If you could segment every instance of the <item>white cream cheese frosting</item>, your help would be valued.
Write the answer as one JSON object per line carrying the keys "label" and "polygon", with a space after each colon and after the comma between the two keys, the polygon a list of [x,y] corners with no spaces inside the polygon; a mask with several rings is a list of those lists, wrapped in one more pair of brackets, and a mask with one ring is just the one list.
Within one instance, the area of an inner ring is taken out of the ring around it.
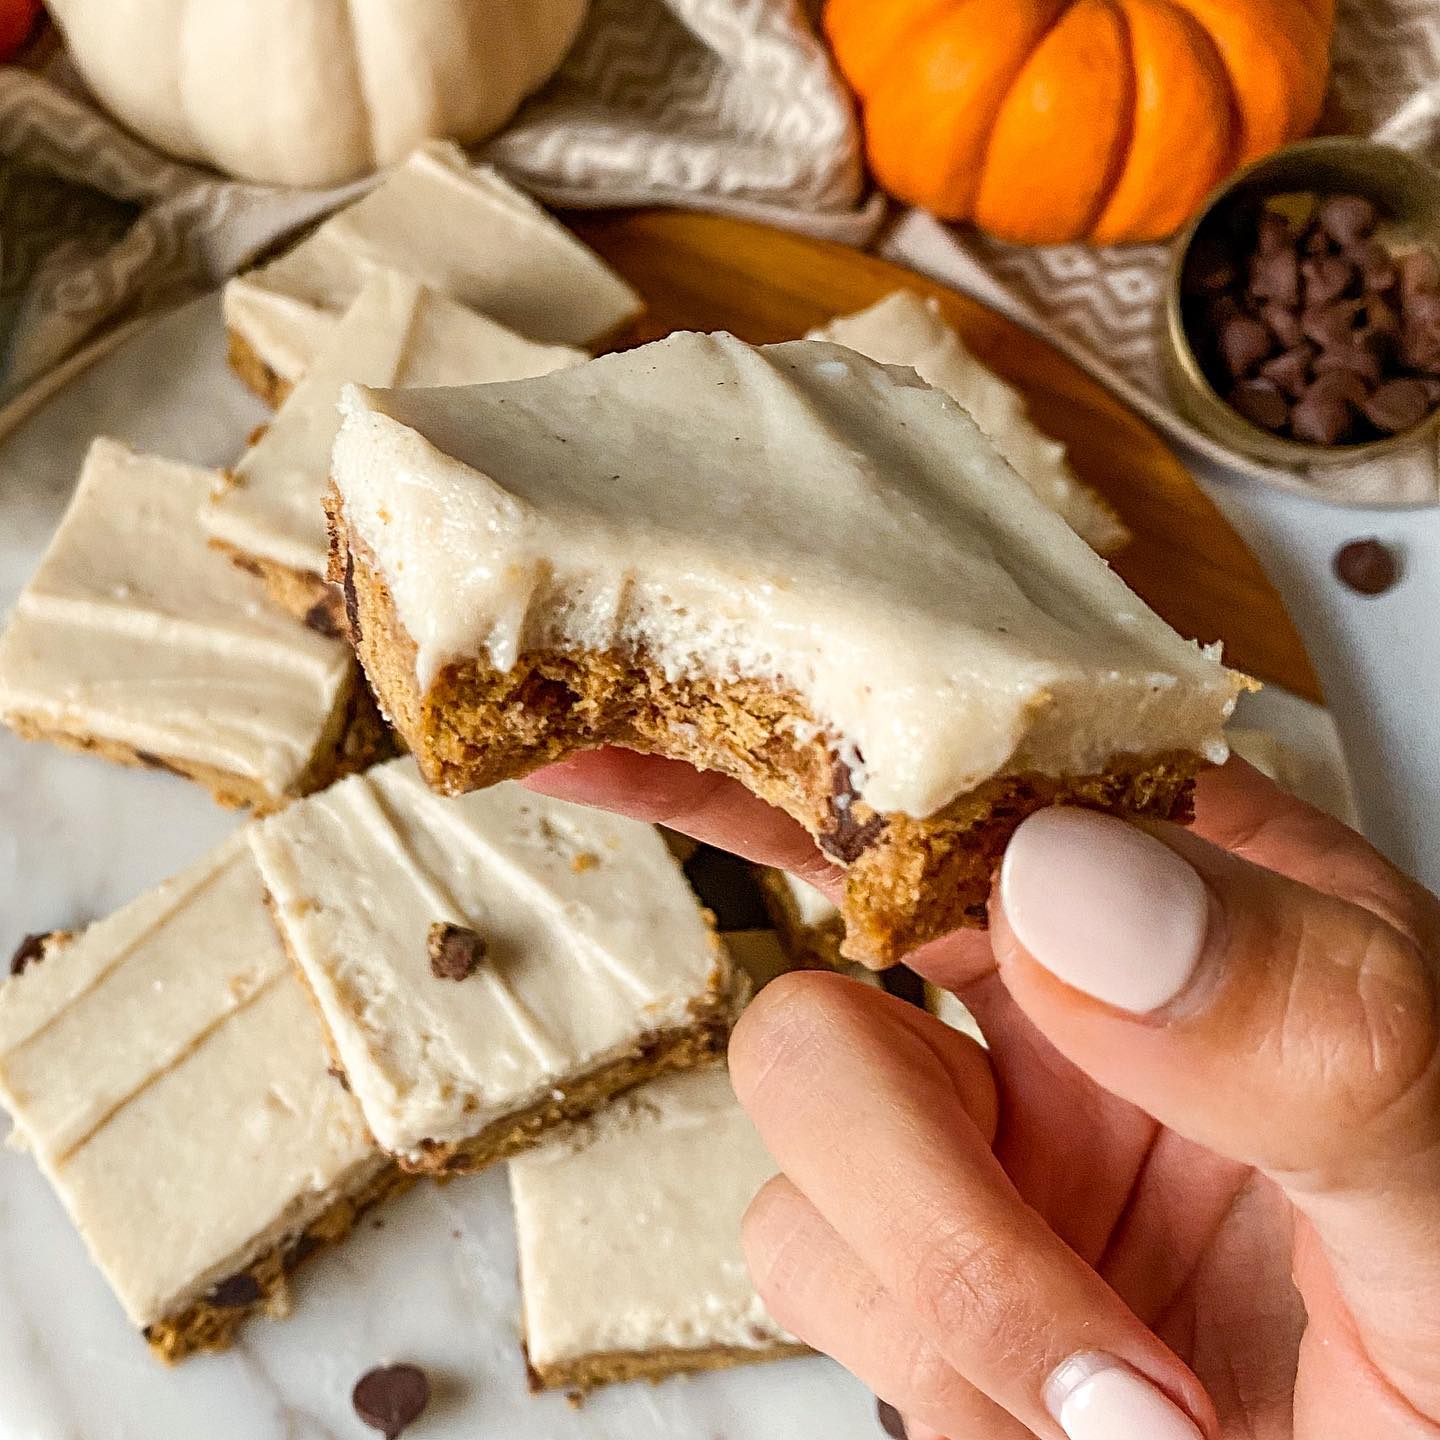
{"label": "white cream cheese frosting", "polygon": [[363,198],[335,213],[306,238],[272,262],[228,282],[223,293],[226,327],[243,338],[276,374],[294,384],[326,347],[339,319],[377,267],[399,269],[526,336],[541,342],[586,345],[620,328],[642,309],[638,295],[589,248],[489,166],[472,166],[454,144],[439,142],[420,148]]}
{"label": "white cream cheese frosting", "polygon": [[739,1105],[722,1065],[656,1079],[622,1097],[576,1130],[510,1162],[510,1179],[517,1231],[527,1353],[537,1368],[618,1352],[685,1351],[720,1345],[759,1349],[792,1340],[768,1315],[748,1276],[740,1245],[740,1224],[745,1208],[777,1169]]}
{"label": "white cream cheese frosting", "polygon": [[325,573],[327,536],[323,505],[333,441],[338,424],[337,401],[344,382],[402,387],[467,384],[526,378],[585,361],[586,353],[573,347],[537,344],[400,272],[382,268],[370,272],[354,302],[337,324],[323,349],[259,438],[234,467],[232,481],[200,516],[208,534],[238,550],[301,572]]}
{"label": "white cream cheese frosting", "polygon": [[354,663],[344,643],[315,633],[266,605],[261,587],[210,546],[197,518],[220,478],[216,472],[134,453],[119,442],[100,438],[87,454],[74,498],[0,640],[0,716],[81,737],[108,740],[170,760],[183,760],[244,779],[279,799],[308,768],[351,681]]}
{"label": "white cream cheese frosting", "polygon": [[882,364],[910,366],[929,384],[951,396],[969,413],[1000,453],[1041,500],[1060,513],[1081,538],[1102,554],[1118,549],[1129,536],[1123,524],[1071,470],[1063,444],[1040,431],[1028,417],[1024,397],[970,353],[957,331],[944,320],[935,302],[899,289],[865,310],[838,318],[814,331],[809,338],[841,344]]}
{"label": "white cream cheese frosting", "polygon": [[[352,1089],[379,1144],[394,1154],[420,1159],[423,1142],[457,1143],[548,1097],[556,1087],[621,1059],[659,1031],[691,1028],[700,1009],[732,993],[727,963],[675,859],[654,827],[537,796],[512,783],[451,800],[426,789],[412,760],[405,758],[355,776],[291,807],[252,830],[252,843],[286,940],[314,995]],[[465,980],[438,978],[431,970],[426,938],[435,923],[473,929],[485,943],[485,958]]]}
{"label": "white cream cheese frosting", "polygon": [[762,678],[798,695],[852,770],[856,791],[876,809],[925,817],[988,778],[1012,770],[1078,776],[1102,771],[1118,757],[1184,750],[1224,759],[1223,727],[1240,682],[1209,652],[1178,636],[1024,485],[960,406],[908,372],[817,341],[753,348],[727,335],[683,334],[537,379],[463,389],[346,391],[331,468],[353,533],[373,553],[417,652],[417,683],[424,690],[448,661],[477,654],[502,671],[530,648],[642,652],[666,674]]}
{"label": "white cream cheese frosting", "polygon": [[326,1071],[328,1058],[320,1025],[267,914],[259,876],[243,835],[236,835],[184,872],[68,941],[53,945],[21,974],[0,983],[0,1102],[63,1203],[133,1324],[144,1326],[179,1313],[221,1281],[293,1238],[335,1200],[362,1187],[385,1163],[366,1131],[357,1105]]}

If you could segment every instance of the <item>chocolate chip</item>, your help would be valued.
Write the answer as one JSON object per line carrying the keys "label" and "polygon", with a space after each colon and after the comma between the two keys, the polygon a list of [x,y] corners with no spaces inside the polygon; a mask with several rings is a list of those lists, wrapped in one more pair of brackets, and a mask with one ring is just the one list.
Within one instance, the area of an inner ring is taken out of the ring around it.
{"label": "chocolate chip", "polygon": [[358,1417],[366,1425],[383,1433],[387,1440],[394,1440],[425,1411],[430,1399],[430,1385],[424,1371],[412,1364],[398,1364],[373,1368],[358,1380],[352,1392],[352,1404]]}
{"label": "chocolate chip", "polygon": [[1394,553],[1380,541],[1372,537],[1349,542],[1341,547],[1334,556],[1333,565],[1337,577],[1350,589],[1365,595],[1378,595],[1390,589],[1398,578],[1399,568]]}
{"label": "chocolate chip", "polygon": [[1292,398],[1298,397],[1309,384],[1311,364],[1317,353],[1316,348],[1308,342],[1303,342],[1262,363],[1260,370],[1261,376],[1277,385],[1283,393]]}
{"label": "chocolate chip", "polygon": [[1249,271],[1249,290],[1254,297],[1288,306],[1298,305],[1300,297],[1300,272],[1298,256],[1293,247],[1288,246],[1267,252],[1261,251],[1252,259]]}
{"label": "chocolate chip", "polygon": [[1412,378],[1397,378],[1379,386],[1361,406],[1362,411],[1376,428],[1387,434],[1394,434],[1408,429],[1417,424],[1429,413],[1431,406],[1426,387],[1422,381]]}
{"label": "chocolate chip", "polygon": [[330,1063],[327,1067],[327,1074],[337,1082],[347,1093],[351,1093],[351,1086],[345,1070],[336,1064]]}
{"label": "chocolate chip", "polygon": [[1333,253],[1335,246],[1330,234],[1319,223],[1311,223],[1302,233],[1298,248],[1306,255],[1320,255]]}
{"label": "chocolate chip", "polygon": [[820,848],[833,858],[845,864],[853,863],[884,830],[887,823],[883,816],[873,812],[862,818],[856,811],[869,808],[858,798],[849,766],[836,756],[832,762],[831,828],[816,838]]}
{"label": "chocolate chip", "polygon": [[1308,393],[1295,403],[1291,416],[1291,431],[1294,438],[1302,442],[1326,446],[1336,444],[1347,437],[1353,425],[1354,409],[1346,400],[1337,396]]}
{"label": "chocolate chip", "polygon": [[1369,396],[1369,389],[1363,380],[1353,370],[1335,369],[1317,376],[1307,388],[1306,393],[1315,398],[1338,398],[1357,408],[1364,404]]}
{"label": "chocolate chip", "polygon": [[1319,256],[1306,259],[1301,267],[1304,284],[1304,302],[1307,307],[1323,307],[1342,297],[1356,279],[1357,273],[1352,265],[1339,256]]}
{"label": "chocolate chip", "polygon": [[1389,290],[1397,284],[1398,272],[1394,258],[1386,247],[1374,239],[1367,239],[1347,249],[1345,256],[1356,269],[1363,289],[1370,293],[1381,293]]}
{"label": "chocolate chip", "polygon": [[47,931],[33,933],[25,935],[10,958],[9,972],[11,976],[23,975],[29,966],[43,960],[47,942],[55,932]]}
{"label": "chocolate chip", "polygon": [[353,553],[347,546],[343,577],[343,592],[344,606],[349,632],[349,637],[353,645],[359,645],[361,638],[361,628],[358,610],[358,602],[354,579],[354,562]]}
{"label": "chocolate chip", "polygon": [[1295,309],[1271,302],[1260,309],[1259,316],[1281,346],[1288,350],[1301,343],[1304,338],[1299,316]]}
{"label": "chocolate chip", "polygon": [[463,981],[475,973],[487,953],[487,941],[474,930],[445,922],[436,922],[428,929],[427,948],[432,974],[439,979]]}
{"label": "chocolate chip", "polygon": [[1408,299],[1419,294],[1433,294],[1440,286],[1440,262],[1429,249],[1418,249],[1396,256],[1395,261],[1402,296]]}
{"label": "chocolate chip", "polygon": [[1244,380],[1230,392],[1227,398],[1229,404],[1239,413],[1254,424],[1268,430],[1277,431],[1285,426],[1289,418],[1289,406],[1277,382],[1272,378]]}
{"label": "chocolate chip", "polygon": [[1377,208],[1373,202],[1363,197],[1354,195],[1332,195],[1322,200],[1317,211],[1317,218],[1328,234],[1343,247],[1369,236],[1375,228],[1378,218]]}
{"label": "chocolate chip", "polygon": [[311,606],[304,615],[304,624],[314,631],[330,638],[341,638],[346,633],[341,615],[342,598],[332,589],[328,587],[326,595]]}
{"label": "chocolate chip", "polygon": [[902,1417],[895,1408],[886,1402],[877,1398],[876,1405],[878,1422],[882,1431],[892,1440],[907,1440],[907,1434]]}
{"label": "chocolate chip", "polygon": [[1292,244],[1294,235],[1290,222],[1283,214],[1264,208],[1257,217],[1255,241],[1259,253],[1266,254],[1277,252]]}
{"label": "chocolate chip", "polygon": [[1218,338],[1219,351],[1233,379],[1243,378],[1271,353],[1273,345],[1269,330],[1259,321],[1249,316],[1239,316],[1227,322],[1221,327]]}
{"label": "chocolate chip", "polygon": [[1334,371],[1347,371],[1359,377],[1367,387],[1379,384],[1383,368],[1378,357],[1373,350],[1361,344],[1353,343],[1332,345],[1316,356],[1312,367],[1317,378]]}
{"label": "chocolate chip", "polygon": [[1357,324],[1363,303],[1356,299],[1335,300],[1326,305],[1306,308],[1301,314],[1301,328],[1307,337],[1323,347],[1349,341]]}
{"label": "chocolate chip", "polygon": [[220,1308],[242,1308],[258,1302],[262,1295],[261,1285],[253,1274],[243,1271],[226,1278],[212,1288],[206,1298],[209,1303]]}

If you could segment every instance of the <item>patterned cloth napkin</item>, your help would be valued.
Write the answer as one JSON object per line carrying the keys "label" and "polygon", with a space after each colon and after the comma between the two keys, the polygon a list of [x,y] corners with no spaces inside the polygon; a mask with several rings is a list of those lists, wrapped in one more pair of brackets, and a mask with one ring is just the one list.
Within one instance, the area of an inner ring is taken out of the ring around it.
{"label": "patterned cloth napkin", "polygon": [[[873,239],[885,214],[881,197],[866,196],[855,116],[812,25],[819,0],[595,0],[583,33],[556,79],[523,109],[508,131],[477,151],[547,202],[563,205],[685,205],[763,220],[858,245]],[[122,322],[215,284],[285,234],[362,191],[369,181],[329,191],[295,191],[234,182],[160,156],[103,116],[61,54],[38,70],[0,70],[0,434],[31,408],[94,349],[124,332]],[[1257,469],[1220,450],[1172,412],[1165,398],[1154,341],[1166,250],[1159,246],[1021,249],[911,213],[886,235],[885,252],[969,290],[1044,334],[1173,437],[1235,469]],[[1330,100],[1323,129],[1379,136],[1440,159],[1440,0],[1340,0]],[[1384,503],[1440,501],[1440,453],[1431,448],[1374,465],[1288,478],[1317,492]]]}

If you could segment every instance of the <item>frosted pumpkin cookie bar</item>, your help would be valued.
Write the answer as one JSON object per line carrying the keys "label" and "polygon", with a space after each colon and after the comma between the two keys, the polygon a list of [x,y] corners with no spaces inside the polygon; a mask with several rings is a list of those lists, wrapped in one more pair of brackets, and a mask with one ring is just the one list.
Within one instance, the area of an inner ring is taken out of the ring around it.
{"label": "frosted pumpkin cookie bar", "polygon": [[744,1209],[777,1169],[735,1098],[723,1065],[660,1078],[618,1099],[588,1122],[511,1162],[510,1179],[519,1251],[525,1348],[532,1387],[586,1389],[610,1383],[722,1368],[809,1352],[768,1316],[750,1281],[739,1242]]}
{"label": "frosted pumpkin cookie bar", "polygon": [[978,360],[965,345],[958,332],[942,316],[936,303],[899,289],[862,312],[838,318],[813,332],[809,338],[835,342],[881,363],[912,367],[923,380],[957,400],[1036,495],[1058,513],[1097,553],[1112,554],[1127,543],[1130,534],[1106,500],[1077,477],[1067,461],[1064,445],[1040,431],[1028,417],[1023,396]]}
{"label": "frosted pumpkin cookie bar", "polygon": [[96,439],[87,455],[73,499],[0,640],[0,720],[26,738],[41,738],[119,762],[174,770],[206,785],[220,802],[268,808],[324,784],[345,768],[367,762],[384,744],[384,729],[346,645],[270,609],[259,585],[210,547],[197,518],[218,479],[216,472],[135,453],[114,440]]}
{"label": "frosted pumpkin cookie bar", "polygon": [[588,356],[573,347],[537,344],[396,270],[371,271],[357,297],[326,341],[326,346],[260,436],[229,474],[230,482],[200,514],[205,531],[240,564],[261,576],[273,601],[296,616],[339,635],[343,621],[338,594],[325,581],[327,541],[323,504],[333,441],[338,424],[337,401],[344,382],[401,387],[477,383],[524,378],[582,362]]}
{"label": "frosted pumpkin cookie bar", "polygon": [[1222,728],[1242,680],[1166,625],[1015,475],[963,409],[913,374],[816,341],[754,349],[726,335],[681,335],[538,379],[462,390],[347,391],[332,464],[333,576],[345,585],[353,636],[378,697],[433,786],[452,793],[490,784],[581,749],[613,743],[725,772],[797,819],[847,872],[846,954],[882,964],[961,924],[983,923],[992,868],[1021,817],[1062,800],[1131,815],[1180,814],[1195,769],[1226,754]]}
{"label": "frosted pumpkin cookie bar", "polygon": [[402,1183],[402,1176],[373,1145],[357,1105],[331,1075],[320,1023],[290,966],[266,909],[260,879],[243,835],[236,835],[188,869],[83,932],[51,942],[0,985],[0,1102],[15,1121],[12,1141],[30,1152],[63,1204],[128,1317],[166,1361],[226,1346],[247,1315],[288,1313],[287,1275],[318,1247],[343,1237],[359,1212]]}
{"label": "frosted pumpkin cookie bar", "polygon": [[229,281],[223,292],[223,305],[232,365],[243,380],[273,407],[295,385],[328,345],[336,325],[376,267],[399,269],[532,340],[552,344],[589,345],[622,329],[643,308],[639,296],[592,251],[540,207],[488,166],[472,166],[454,144],[436,143],[418,150],[364,197],[335,213],[306,238],[270,263]]}
{"label": "frosted pumpkin cookie bar", "polygon": [[513,784],[454,800],[432,793],[407,757],[349,779],[254,828],[250,838],[285,942],[314,996],[340,1066],[376,1140],[410,1170],[471,1170],[516,1153],[561,1120],[589,1112],[620,1091],[667,1069],[689,1066],[722,1053],[736,1002],[736,973],[662,839],[652,827],[539,797]]}

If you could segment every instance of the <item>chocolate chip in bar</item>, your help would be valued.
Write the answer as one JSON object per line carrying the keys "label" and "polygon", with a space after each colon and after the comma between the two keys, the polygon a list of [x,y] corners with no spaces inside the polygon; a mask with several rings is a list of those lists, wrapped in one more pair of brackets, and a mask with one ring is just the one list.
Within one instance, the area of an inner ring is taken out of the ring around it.
{"label": "chocolate chip in bar", "polygon": [[55,932],[47,931],[28,934],[24,936],[12,955],[9,966],[9,975],[14,976],[22,975],[32,965],[44,959],[47,943]]}
{"label": "chocolate chip in bar", "polygon": [[1336,576],[1351,590],[1364,595],[1378,595],[1390,589],[1398,579],[1399,567],[1394,553],[1378,539],[1371,537],[1348,542],[1336,552],[1333,563]]}
{"label": "chocolate chip in bar", "polygon": [[1417,378],[1398,378],[1379,385],[1360,407],[1367,419],[1379,430],[1386,434],[1395,434],[1416,426],[1429,412],[1431,405],[1425,384]]}
{"label": "chocolate chip in bar", "polygon": [[836,756],[832,764],[831,827],[817,837],[817,843],[826,854],[844,864],[854,863],[884,830],[887,823],[883,816],[874,811],[863,817],[856,811],[869,809],[859,799],[849,766]]}
{"label": "chocolate chip in bar", "polygon": [[1258,320],[1248,316],[1239,316],[1225,323],[1219,331],[1218,342],[1221,355],[1232,378],[1238,380],[1252,372],[1271,352],[1274,347],[1269,330]]}
{"label": "chocolate chip in bar", "polygon": [[1245,418],[1264,429],[1275,431],[1282,429],[1289,420],[1290,407],[1278,383],[1272,378],[1257,378],[1240,382],[1227,396],[1228,403]]}
{"label": "chocolate chip in bar", "polygon": [[218,1308],[237,1309],[254,1304],[260,1300],[263,1292],[255,1276],[247,1271],[241,1271],[221,1281],[210,1290],[206,1297],[208,1303]]}
{"label": "chocolate chip in bar", "polygon": [[396,1440],[427,1408],[430,1398],[430,1384],[424,1371],[412,1364],[397,1364],[373,1368],[357,1381],[352,1392],[352,1405],[359,1419],[368,1426],[380,1432],[389,1440]]}
{"label": "chocolate chip in bar", "polygon": [[427,950],[432,974],[439,979],[462,981],[473,975],[485,958],[488,948],[486,940],[473,929],[445,922],[436,922],[428,929]]}

